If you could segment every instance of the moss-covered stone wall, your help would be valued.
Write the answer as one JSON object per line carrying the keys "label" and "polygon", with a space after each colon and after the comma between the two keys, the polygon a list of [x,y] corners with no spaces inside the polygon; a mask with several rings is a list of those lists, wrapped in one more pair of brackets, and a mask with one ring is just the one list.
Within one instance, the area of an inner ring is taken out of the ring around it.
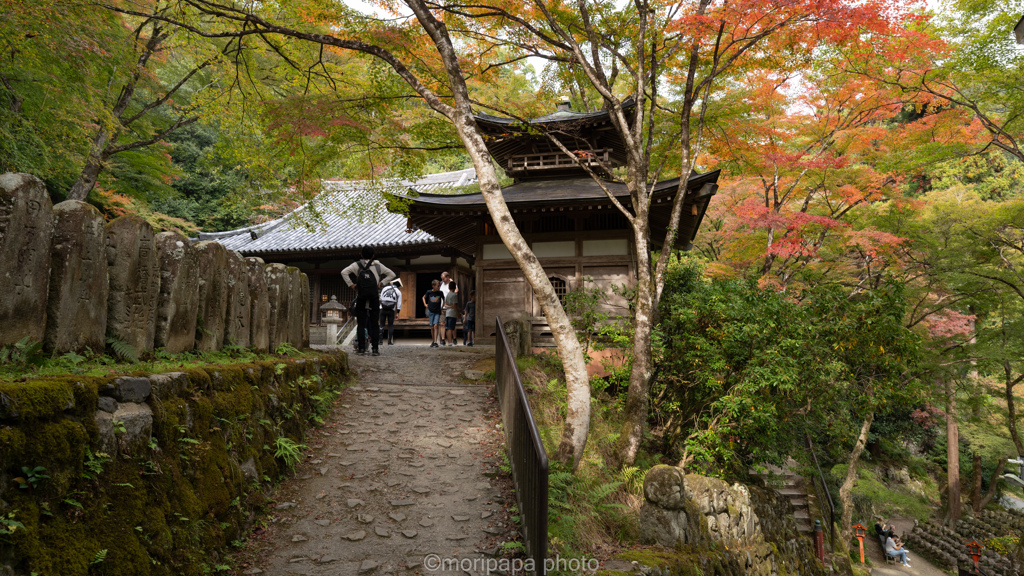
{"label": "moss-covered stone wall", "polygon": [[303,442],[307,429],[327,411],[348,376],[346,355],[339,353],[295,360],[197,368],[177,373],[111,378],[62,377],[0,384],[0,575],[74,576],[79,575],[200,575],[223,568],[222,555],[232,542],[241,539],[265,501],[265,491],[291,469],[288,454]]}

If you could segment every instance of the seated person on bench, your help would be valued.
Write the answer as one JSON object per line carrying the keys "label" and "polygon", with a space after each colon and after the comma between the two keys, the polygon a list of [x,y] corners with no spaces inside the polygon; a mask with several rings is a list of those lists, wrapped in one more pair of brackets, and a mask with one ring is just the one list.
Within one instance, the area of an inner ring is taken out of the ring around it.
{"label": "seated person on bench", "polygon": [[875,522],[874,527],[875,531],[881,542],[884,545],[886,539],[894,535],[895,533],[893,527],[890,525],[885,525],[884,520],[881,522]]}
{"label": "seated person on bench", "polygon": [[903,547],[902,542],[899,541],[898,537],[890,536],[886,539],[885,546],[885,555],[899,559],[905,567],[910,567],[907,551]]}

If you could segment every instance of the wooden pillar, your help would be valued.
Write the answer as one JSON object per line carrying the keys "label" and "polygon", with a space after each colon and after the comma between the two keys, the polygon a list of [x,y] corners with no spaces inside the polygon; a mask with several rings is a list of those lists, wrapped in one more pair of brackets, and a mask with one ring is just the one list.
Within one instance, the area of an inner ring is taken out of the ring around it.
{"label": "wooden pillar", "polygon": [[396,318],[415,318],[416,308],[416,299],[418,296],[416,293],[416,273],[412,271],[401,271],[400,276],[403,285],[402,290],[402,309]]}

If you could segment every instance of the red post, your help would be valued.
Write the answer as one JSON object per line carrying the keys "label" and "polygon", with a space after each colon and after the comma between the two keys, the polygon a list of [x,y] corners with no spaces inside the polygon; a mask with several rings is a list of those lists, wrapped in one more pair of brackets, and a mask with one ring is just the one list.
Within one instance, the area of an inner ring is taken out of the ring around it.
{"label": "red post", "polygon": [[823,532],[820,520],[815,520],[814,535],[814,543],[816,555],[822,562],[824,567],[825,552],[824,547]]}

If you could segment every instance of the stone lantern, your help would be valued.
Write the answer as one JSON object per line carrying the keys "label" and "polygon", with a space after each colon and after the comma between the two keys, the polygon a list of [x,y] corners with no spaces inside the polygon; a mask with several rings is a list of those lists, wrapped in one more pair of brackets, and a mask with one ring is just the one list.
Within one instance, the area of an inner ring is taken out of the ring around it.
{"label": "stone lantern", "polygon": [[342,311],[346,309],[342,304],[338,303],[336,295],[332,295],[329,302],[320,306],[322,322],[326,325],[327,331],[327,340],[328,345],[336,344],[339,326],[343,322]]}

